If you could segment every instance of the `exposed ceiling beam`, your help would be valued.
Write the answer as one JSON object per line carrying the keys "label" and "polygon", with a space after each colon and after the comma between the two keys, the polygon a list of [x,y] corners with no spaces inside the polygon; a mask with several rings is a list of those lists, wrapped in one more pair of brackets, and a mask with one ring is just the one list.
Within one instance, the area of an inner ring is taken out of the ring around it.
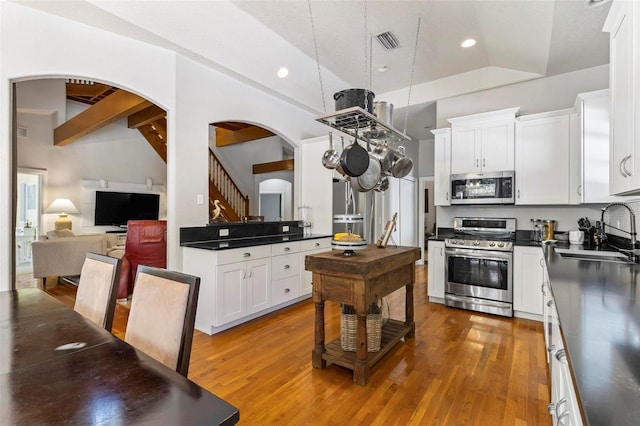
{"label": "exposed ceiling beam", "polygon": [[153,105],[147,108],[129,116],[128,119],[128,128],[133,129],[150,123],[158,120],[166,116],[166,112],[161,108],[155,105]]}
{"label": "exposed ceiling beam", "polygon": [[151,123],[143,126],[138,127],[138,130],[148,142],[151,146],[162,159],[166,164],[167,160],[167,152],[166,139],[162,139],[158,136],[158,132],[151,128]]}
{"label": "exposed ceiling beam", "polygon": [[139,96],[122,90],[119,90],[100,101],[61,125],[54,129],[54,145],[59,146],[64,146],[83,136],[114,122],[144,109],[154,104]]}
{"label": "exposed ceiling beam", "polygon": [[289,171],[294,170],[294,159],[287,159],[273,162],[254,164],[253,167],[253,174],[259,174],[275,172],[280,171]]}
{"label": "exposed ceiling beam", "polygon": [[216,146],[221,147],[268,137],[275,136],[275,133],[257,126],[251,126],[233,131],[218,127],[216,127]]}

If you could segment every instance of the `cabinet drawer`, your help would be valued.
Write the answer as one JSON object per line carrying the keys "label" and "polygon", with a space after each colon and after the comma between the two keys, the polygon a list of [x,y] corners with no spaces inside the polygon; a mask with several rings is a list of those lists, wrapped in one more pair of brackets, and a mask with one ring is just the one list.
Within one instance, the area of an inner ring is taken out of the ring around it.
{"label": "cabinet drawer", "polygon": [[277,256],[272,257],[272,280],[276,280],[287,277],[296,275],[299,279],[300,271],[299,253],[292,253],[292,254]]}
{"label": "cabinet drawer", "polygon": [[274,306],[287,301],[295,298],[299,296],[300,288],[300,280],[299,276],[294,276],[296,277],[291,277],[273,281],[272,284],[272,306]]}
{"label": "cabinet drawer", "polygon": [[317,239],[302,241],[300,243],[300,251],[305,251],[319,249],[324,249],[329,250],[331,247],[331,238],[323,238],[321,239]]}
{"label": "cabinet drawer", "polygon": [[271,245],[271,256],[278,256],[280,255],[299,252],[300,248],[300,244],[296,240],[296,242],[283,243],[275,244]]}
{"label": "cabinet drawer", "polygon": [[225,264],[251,260],[260,258],[271,257],[271,248],[268,244],[263,246],[255,246],[244,248],[224,250],[220,250],[217,254],[218,264]]}

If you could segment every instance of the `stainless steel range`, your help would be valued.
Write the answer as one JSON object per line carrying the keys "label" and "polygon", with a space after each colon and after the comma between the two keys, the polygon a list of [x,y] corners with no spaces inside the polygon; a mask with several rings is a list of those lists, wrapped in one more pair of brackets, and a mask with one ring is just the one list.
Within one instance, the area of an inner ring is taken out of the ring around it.
{"label": "stainless steel range", "polygon": [[513,245],[516,229],[516,219],[510,218],[454,218],[454,237],[445,239],[445,304],[449,306],[505,316],[513,317]]}

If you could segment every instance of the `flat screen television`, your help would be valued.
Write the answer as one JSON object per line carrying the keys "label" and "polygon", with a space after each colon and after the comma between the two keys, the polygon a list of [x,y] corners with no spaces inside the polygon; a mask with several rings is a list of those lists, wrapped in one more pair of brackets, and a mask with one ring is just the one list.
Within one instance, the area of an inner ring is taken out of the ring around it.
{"label": "flat screen television", "polygon": [[159,194],[154,194],[96,191],[95,216],[94,220],[95,226],[107,225],[120,226],[125,226],[129,220],[137,220],[148,219],[157,220],[159,216]]}

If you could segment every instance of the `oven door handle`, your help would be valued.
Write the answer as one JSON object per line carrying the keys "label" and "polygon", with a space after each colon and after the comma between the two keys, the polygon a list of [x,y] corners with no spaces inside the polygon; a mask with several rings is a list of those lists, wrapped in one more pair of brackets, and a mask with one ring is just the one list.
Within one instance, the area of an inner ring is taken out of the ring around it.
{"label": "oven door handle", "polygon": [[509,251],[500,252],[498,251],[466,249],[454,248],[445,248],[445,255],[448,257],[452,256],[457,257],[467,257],[486,260],[511,260],[512,258],[513,252]]}
{"label": "oven door handle", "polygon": [[453,301],[465,303],[472,303],[477,305],[481,305],[499,308],[509,307],[511,304],[507,302],[487,300],[488,299],[481,299],[468,296],[464,297],[465,296],[459,296],[447,293],[445,296],[446,299]]}

